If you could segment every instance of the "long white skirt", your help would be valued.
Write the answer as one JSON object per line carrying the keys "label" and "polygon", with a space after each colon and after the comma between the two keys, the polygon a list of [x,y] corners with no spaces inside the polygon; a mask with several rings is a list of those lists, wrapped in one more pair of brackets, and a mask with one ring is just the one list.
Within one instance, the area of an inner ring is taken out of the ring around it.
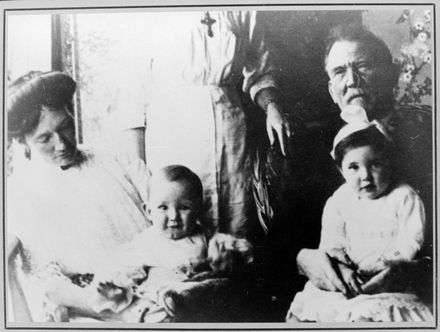
{"label": "long white skirt", "polygon": [[428,307],[422,303],[416,295],[408,293],[382,293],[371,295],[360,295],[348,300],[341,292],[333,292],[321,290],[317,288],[309,281],[302,292],[297,293],[288,312],[286,319],[288,321],[341,322],[372,321],[377,322],[411,322],[433,321],[434,317]]}

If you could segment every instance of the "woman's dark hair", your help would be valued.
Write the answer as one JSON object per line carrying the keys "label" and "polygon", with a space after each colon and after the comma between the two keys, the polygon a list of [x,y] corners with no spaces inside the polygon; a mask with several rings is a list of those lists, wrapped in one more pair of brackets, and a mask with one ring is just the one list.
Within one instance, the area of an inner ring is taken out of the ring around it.
{"label": "woman's dark hair", "polygon": [[51,107],[55,110],[67,109],[67,111],[73,118],[73,96],[76,89],[76,84],[74,80],[66,74],[59,72],[49,72],[47,73],[32,71],[14,81],[8,86],[7,97],[7,112],[8,134],[9,138],[14,138],[21,142],[24,140],[24,136],[32,131],[38,124],[40,117],[42,106],[46,106]]}
{"label": "woman's dark hair", "polygon": [[170,182],[178,182],[182,181],[187,183],[195,194],[201,205],[202,204],[203,198],[203,188],[202,183],[198,175],[196,174],[188,168],[182,165],[170,165],[161,169],[150,178],[150,182],[148,186],[148,195],[150,195],[151,180],[156,177],[162,177],[166,180]]}
{"label": "woman's dark hair", "polygon": [[335,162],[338,168],[341,168],[342,163],[343,159],[347,152],[353,149],[360,147],[367,146],[371,146],[377,151],[381,153],[390,163],[390,167],[392,167],[394,163],[394,152],[393,145],[375,126],[371,126],[371,127],[355,132],[349,135],[343,139],[336,145],[334,153],[335,157]]}

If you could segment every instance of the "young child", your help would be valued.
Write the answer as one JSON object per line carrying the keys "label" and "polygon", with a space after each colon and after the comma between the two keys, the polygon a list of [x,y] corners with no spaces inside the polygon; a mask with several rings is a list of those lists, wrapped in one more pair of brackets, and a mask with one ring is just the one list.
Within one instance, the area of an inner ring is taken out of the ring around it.
{"label": "young child", "polygon": [[151,322],[166,321],[176,304],[163,301],[173,301],[172,297],[164,297],[165,292],[172,290],[178,293],[192,288],[197,283],[188,280],[200,271],[224,271],[234,268],[233,264],[248,264],[251,260],[251,245],[244,239],[238,239],[226,234],[216,234],[209,241],[209,236],[199,221],[203,196],[202,184],[198,176],[186,167],[178,165],[171,165],[160,170],[151,177],[148,188],[147,214],[153,225],[126,245],[120,247],[111,258],[111,262],[106,262],[95,276],[89,287],[97,290],[95,308],[99,312],[116,314],[120,320],[132,322],[147,321]]}
{"label": "young child", "polygon": [[381,128],[372,123],[362,122],[352,122],[342,128],[335,138],[332,154],[337,166],[346,181],[328,200],[323,211],[320,249],[327,252],[338,250],[350,258],[352,266],[338,264],[342,278],[351,291],[351,296],[346,296],[339,292],[325,291],[317,288],[309,281],[302,292],[297,293],[287,315],[287,321],[347,322],[362,321],[424,321],[433,320],[433,316],[429,309],[410,291],[403,293],[381,293],[370,295],[362,294],[361,285],[374,275],[397,260],[412,260],[422,246],[424,239],[425,217],[423,204],[416,192],[408,185],[396,181],[393,177],[393,155],[392,144]]}

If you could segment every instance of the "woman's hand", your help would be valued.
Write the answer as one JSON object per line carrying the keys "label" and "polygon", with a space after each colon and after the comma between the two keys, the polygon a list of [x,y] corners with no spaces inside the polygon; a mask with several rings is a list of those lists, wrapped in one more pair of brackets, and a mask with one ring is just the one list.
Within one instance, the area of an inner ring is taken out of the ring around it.
{"label": "woman's hand", "polygon": [[273,102],[268,104],[267,111],[266,128],[270,143],[272,146],[275,141],[274,131],[276,133],[282,154],[286,156],[288,140],[291,134],[291,131],[289,123],[286,116],[282,113],[281,108],[277,103]]}
{"label": "woman's hand", "polygon": [[132,267],[125,267],[118,270],[113,276],[112,280],[111,280],[115,285],[123,287],[128,287],[143,280],[147,278],[147,273],[143,267],[136,267],[130,266]]}
{"label": "woman's hand", "polygon": [[130,288],[119,287],[114,284],[110,282],[101,282],[97,284],[99,285],[93,284],[88,288],[89,294],[89,304],[93,311],[100,315],[104,311],[108,310],[112,312],[117,313],[121,311],[127,307],[132,303],[133,299],[133,293]]}
{"label": "woman's hand", "polygon": [[88,306],[95,314],[99,315],[104,311],[109,310],[113,312],[114,312],[113,308],[115,304],[112,300],[108,298],[99,291],[97,287],[91,287],[87,289],[88,293],[87,300]]}
{"label": "woman's hand", "polygon": [[128,287],[146,278],[147,277],[147,273],[143,267],[129,265],[116,267],[110,265],[104,267],[98,268],[94,278],[94,283],[96,284],[100,282],[102,283],[109,282],[121,287]]}
{"label": "woman's hand", "polygon": [[310,280],[315,287],[329,291],[341,292],[345,295],[349,294],[349,290],[341,279],[340,276],[337,265],[332,262],[331,257],[327,252],[319,249],[302,249],[298,254],[296,259],[299,272]]}

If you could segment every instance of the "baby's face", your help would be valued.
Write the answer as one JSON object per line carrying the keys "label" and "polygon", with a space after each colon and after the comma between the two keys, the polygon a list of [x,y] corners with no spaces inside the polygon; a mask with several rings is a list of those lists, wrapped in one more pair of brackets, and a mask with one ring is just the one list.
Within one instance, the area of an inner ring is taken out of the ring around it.
{"label": "baby's face", "polygon": [[389,162],[383,154],[378,153],[370,146],[361,146],[347,151],[343,159],[341,167],[341,172],[348,185],[357,194],[359,198],[374,199],[382,195],[388,188],[390,181],[390,171]]}
{"label": "baby's face", "polygon": [[161,231],[167,238],[175,240],[192,235],[197,221],[200,204],[196,194],[192,191],[190,186],[185,181],[171,182],[165,180],[161,181],[152,181],[149,202],[147,211],[154,227]]}

